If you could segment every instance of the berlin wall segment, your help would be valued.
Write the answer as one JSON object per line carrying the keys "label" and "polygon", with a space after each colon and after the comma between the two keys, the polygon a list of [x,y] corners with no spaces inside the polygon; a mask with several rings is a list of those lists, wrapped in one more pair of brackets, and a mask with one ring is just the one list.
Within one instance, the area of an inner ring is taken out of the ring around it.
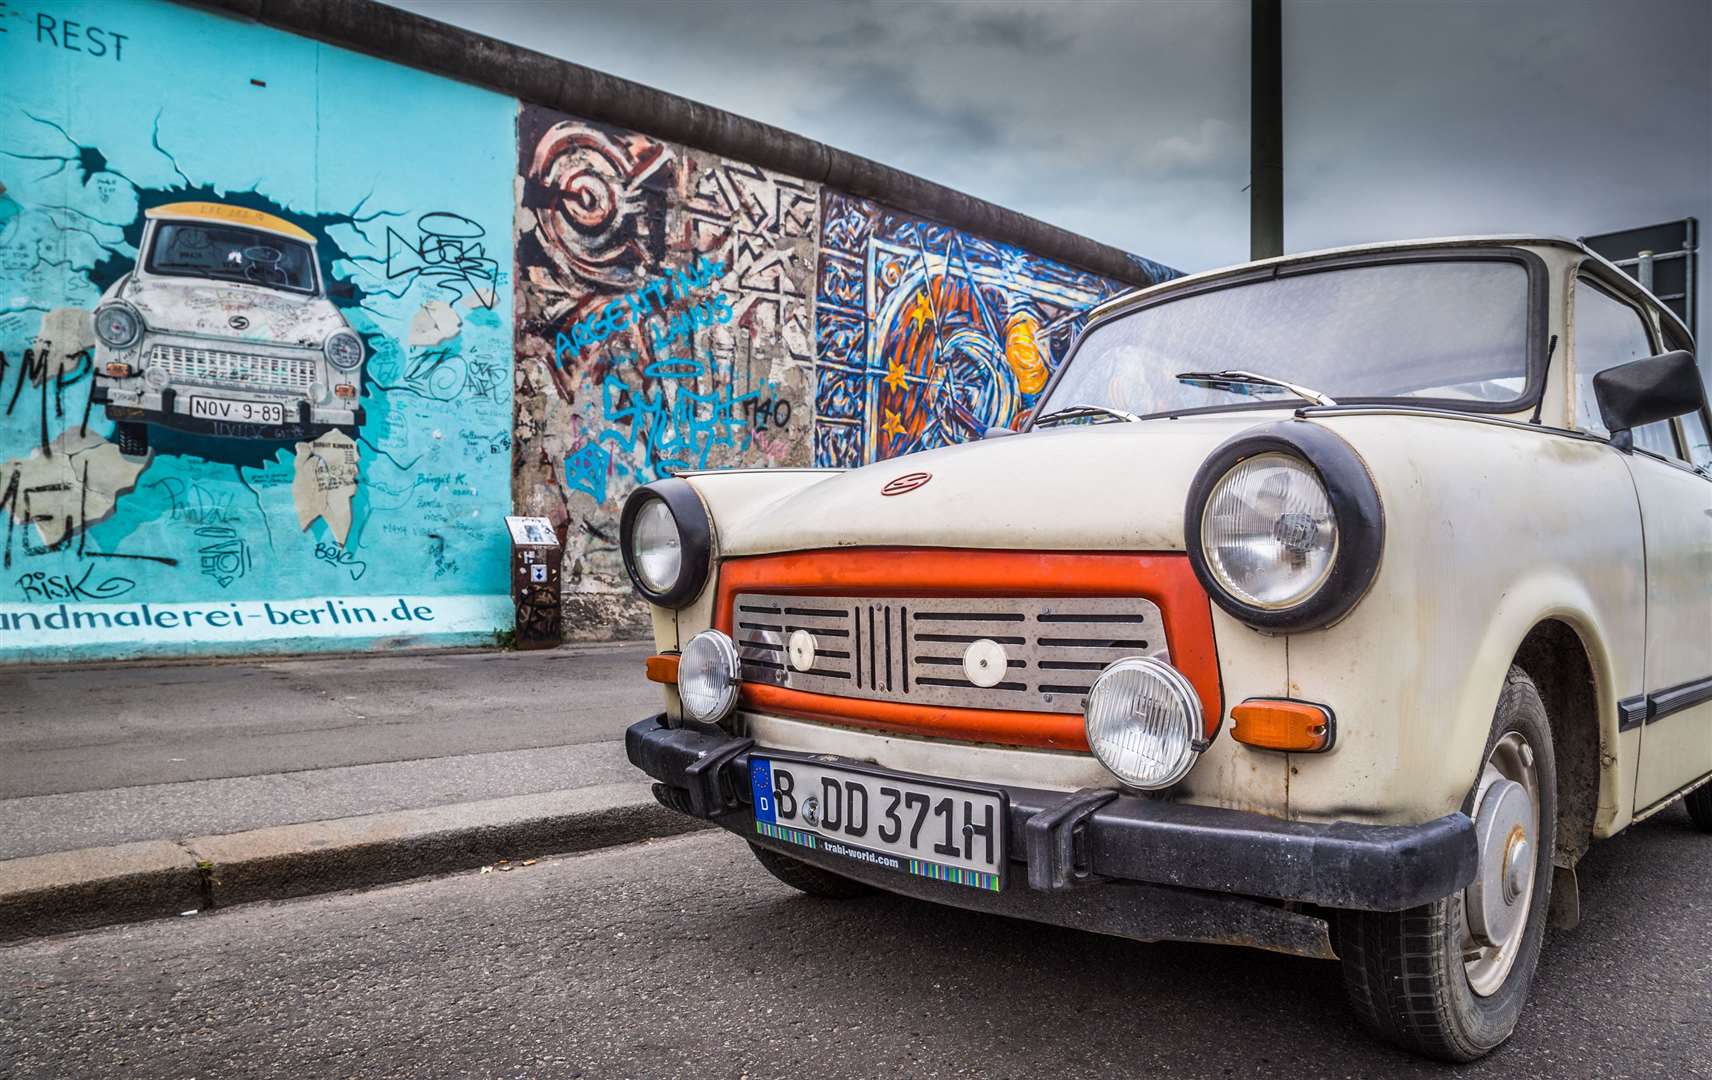
{"label": "berlin wall segment", "polygon": [[[0,543],[0,660],[232,653],[487,640],[509,622],[503,516],[510,510],[512,99],[258,25],[161,2],[122,5],[44,0],[11,8],[0,54],[8,88],[0,107]],[[111,304],[142,323],[134,343],[126,314],[98,329],[92,315]]]}
{"label": "berlin wall segment", "polygon": [[[617,520],[624,498],[637,486],[685,469],[794,466],[849,467],[977,437],[989,427],[1023,424],[1090,308],[1126,285],[807,181],[635,132],[524,104],[520,112],[517,229],[516,502],[521,513],[548,517],[566,534],[566,625],[572,635],[596,637],[645,626],[643,609],[632,599],[618,551]],[[1138,259],[1136,273],[1161,281],[1174,272]]]}
{"label": "berlin wall segment", "polygon": [[[503,514],[548,516],[564,535],[565,624],[574,637],[609,637],[643,625],[617,556],[617,511],[632,488],[680,469],[864,464],[1023,423],[1090,307],[1126,284],[782,172],[536,105],[290,33],[157,0],[123,8],[66,0],[42,3],[31,32],[0,35],[0,53],[19,90],[0,104],[0,444],[0,660],[267,651],[482,640],[510,624]],[[1134,257],[1129,282],[1163,280],[1174,272]],[[163,82],[156,57],[203,57]],[[109,309],[125,308],[146,330],[127,345],[128,323]]]}

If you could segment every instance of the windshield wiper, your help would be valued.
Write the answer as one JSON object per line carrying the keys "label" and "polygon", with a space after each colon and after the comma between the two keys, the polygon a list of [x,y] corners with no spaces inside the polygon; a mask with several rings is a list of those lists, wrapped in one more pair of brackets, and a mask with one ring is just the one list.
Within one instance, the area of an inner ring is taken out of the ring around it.
{"label": "windshield wiper", "polygon": [[1102,417],[1107,421],[1138,422],[1142,419],[1133,413],[1110,407],[1093,404],[1079,404],[1056,410],[1034,419],[1034,427],[1051,426],[1064,421]]}
{"label": "windshield wiper", "polygon": [[1179,382],[1219,389],[1246,386],[1272,386],[1284,389],[1296,396],[1322,406],[1335,406],[1338,402],[1324,393],[1277,378],[1241,370],[1225,370],[1216,372],[1184,372],[1174,376]]}

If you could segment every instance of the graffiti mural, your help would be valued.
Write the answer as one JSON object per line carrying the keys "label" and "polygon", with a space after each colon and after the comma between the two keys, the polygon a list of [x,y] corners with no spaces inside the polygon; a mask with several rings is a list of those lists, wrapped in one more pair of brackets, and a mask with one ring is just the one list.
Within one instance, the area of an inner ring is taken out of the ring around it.
{"label": "graffiti mural", "polygon": [[[1015,427],[1024,423],[1092,306],[1129,286],[828,189],[823,192],[816,304],[817,366],[814,442],[816,464],[848,467],[980,437],[990,427]],[[1173,275],[1168,269],[1137,259],[1139,267],[1157,282]]]}
{"label": "graffiti mural", "polygon": [[[0,659],[346,647],[355,642],[480,637],[510,623],[503,530],[511,412],[510,243],[513,103],[506,98],[278,32],[165,3],[105,4],[45,1],[35,30],[0,36],[0,66],[9,74],[0,119],[0,507],[6,514],[0,578]],[[43,38],[41,27],[85,25],[97,14],[124,46],[99,57]]]}
{"label": "graffiti mural", "polygon": [[685,469],[808,464],[814,356],[810,305],[820,196],[815,185],[633,133],[525,105],[518,122],[516,457],[515,498],[518,512],[550,518],[565,534],[567,602],[587,609],[570,617],[578,625],[621,619],[633,610],[616,545],[618,509],[634,487]]}

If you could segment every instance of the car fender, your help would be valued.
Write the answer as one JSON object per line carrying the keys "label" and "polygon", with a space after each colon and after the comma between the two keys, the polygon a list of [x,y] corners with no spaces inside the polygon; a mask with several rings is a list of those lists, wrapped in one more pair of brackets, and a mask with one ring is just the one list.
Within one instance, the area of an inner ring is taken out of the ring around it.
{"label": "car fender", "polygon": [[1520,425],[1460,419],[1369,415],[1332,421],[1366,459],[1384,500],[1387,534],[1381,569],[1367,597],[1338,625],[1287,639],[1290,695],[1332,704],[1338,713],[1338,746],[1325,755],[1292,755],[1289,797],[1290,815],[1402,823],[1428,820],[1461,807],[1476,778],[1502,681],[1523,640],[1543,619],[1562,618],[1585,642],[1596,683],[1601,747],[1615,757],[1601,786],[1599,819],[1607,829],[1617,823],[1624,787],[1620,763],[1634,761],[1633,749],[1617,738],[1615,701],[1640,688],[1644,635],[1644,563],[1638,506],[1620,454],[1602,442]]}

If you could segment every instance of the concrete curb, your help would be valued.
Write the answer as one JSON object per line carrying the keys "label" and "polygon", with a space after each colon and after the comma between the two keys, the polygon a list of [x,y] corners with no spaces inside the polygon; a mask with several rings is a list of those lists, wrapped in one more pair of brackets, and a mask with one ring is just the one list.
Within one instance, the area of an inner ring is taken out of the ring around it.
{"label": "concrete curb", "polygon": [[658,805],[646,783],[626,783],[274,827],[178,841],[147,841],[0,861],[0,942],[241,904],[379,884],[542,855],[588,850],[692,831],[706,825]]}

